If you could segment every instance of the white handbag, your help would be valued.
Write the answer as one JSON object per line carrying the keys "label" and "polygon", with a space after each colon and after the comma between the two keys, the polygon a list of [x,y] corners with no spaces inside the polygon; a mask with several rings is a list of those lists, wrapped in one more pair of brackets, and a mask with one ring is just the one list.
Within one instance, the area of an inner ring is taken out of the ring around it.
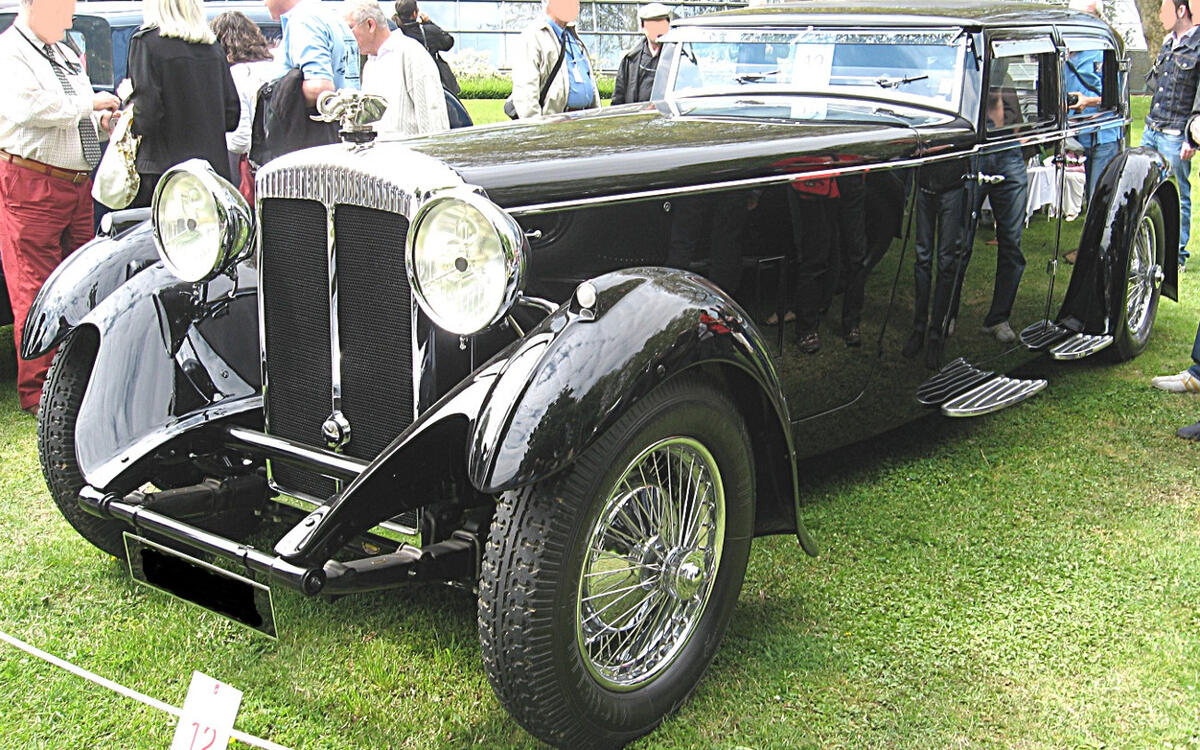
{"label": "white handbag", "polygon": [[110,137],[108,146],[98,166],[93,180],[92,195],[100,203],[112,209],[122,209],[128,206],[136,196],[140,187],[140,177],[137,172],[135,163],[140,137],[133,134],[130,129],[133,117],[133,109],[132,104],[123,111]]}

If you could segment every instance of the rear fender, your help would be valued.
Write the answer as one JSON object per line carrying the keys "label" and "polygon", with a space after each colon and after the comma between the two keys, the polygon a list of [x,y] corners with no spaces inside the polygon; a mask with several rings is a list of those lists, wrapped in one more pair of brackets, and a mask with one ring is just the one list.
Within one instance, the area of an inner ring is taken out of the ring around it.
{"label": "rear fender", "polygon": [[1179,201],[1168,162],[1153,149],[1139,147],[1124,151],[1106,168],[1098,183],[1087,215],[1073,272],[1057,319],[1073,330],[1091,334],[1107,334],[1115,330],[1115,316],[1120,314],[1124,298],[1126,252],[1131,245],[1140,220],[1151,198],[1157,195],[1164,211],[1166,252],[1164,258],[1162,294],[1178,301],[1178,277]]}

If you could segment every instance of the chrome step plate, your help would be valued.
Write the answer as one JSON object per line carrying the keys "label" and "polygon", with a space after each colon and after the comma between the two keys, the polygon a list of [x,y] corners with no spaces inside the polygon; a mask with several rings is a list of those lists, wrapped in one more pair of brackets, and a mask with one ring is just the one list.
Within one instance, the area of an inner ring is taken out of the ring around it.
{"label": "chrome step plate", "polygon": [[982,370],[961,357],[944,365],[940,371],[920,385],[917,390],[917,400],[924,406],[936,406],[959,394],[963,393],[994,376],[994,372]]}
{"label": "chrome step plate", "polygon": [[1072,336],[1072,331],[1049,320],[1041,320],[1028,326],[1020,332],[1020,340],[1029,350],[1040,351],[1045,350]]}
{"label": "chrome step plate", "polygon": [[1018,403],[1034,395],[1046,387],[1047,381],[1043,379],[1027,380],[998,376],[944,403],[941,407],[942,414],[951,417],[974,417],[997,411]]}
{"label": "chrome step plate", "polygon": [[1084,358],[1106,348],[1112,344],[1114,339],[1111,335],[1088,335],[1080,333],[1052,347],[1049,352],[1052,358],[1058,360],[1076,360]]}

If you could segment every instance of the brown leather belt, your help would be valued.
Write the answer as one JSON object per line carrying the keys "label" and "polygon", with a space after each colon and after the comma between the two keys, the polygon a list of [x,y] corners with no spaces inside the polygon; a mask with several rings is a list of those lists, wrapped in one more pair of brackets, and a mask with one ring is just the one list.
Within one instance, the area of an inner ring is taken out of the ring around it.
{"label": "brown leather belt", "polygon": [[28,169],[49,176],[69,181],[76,185],[83,183],[90,177],[90,171],[81,171],[58,168],[38,161],[22,157],[0,150],[0,160],[11,163],[16,166]]}

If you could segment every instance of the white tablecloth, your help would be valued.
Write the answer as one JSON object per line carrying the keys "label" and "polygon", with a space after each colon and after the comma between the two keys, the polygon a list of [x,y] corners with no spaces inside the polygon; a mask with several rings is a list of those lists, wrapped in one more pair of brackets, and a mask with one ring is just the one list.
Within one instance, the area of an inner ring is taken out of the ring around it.
{"label": "white tablecloth", "polygon": [[[1035,212],[1044,206],[1050,206],[1049,216],[1055,216],[1058,190],[1056,177],[1057,169],[1051,165],[1042,165],[1028,168],[1028,191],[1026,217],[1026,225]],[[1065,171],[1066,181],[1066,188],[1063,194],[1064,213],[1066,220],[1071,221],[1078,217],[1083,205],[1085,178],[1084,172],[1069,169]]]}

